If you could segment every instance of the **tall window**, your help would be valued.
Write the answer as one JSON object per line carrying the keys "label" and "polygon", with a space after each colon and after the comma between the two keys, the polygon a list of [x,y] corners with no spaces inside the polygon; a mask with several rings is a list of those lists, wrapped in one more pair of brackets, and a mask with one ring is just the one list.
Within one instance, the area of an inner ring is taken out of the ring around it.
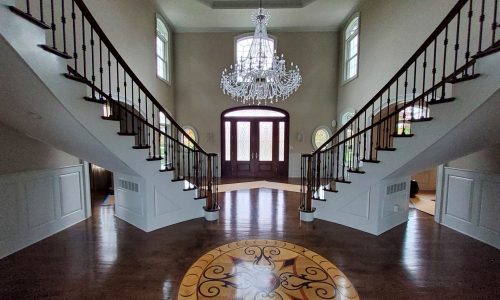
{"label": "tall window", "polygon": [[[236,38],[235,45],[235,63],[243,63],[244,68],[250,68],[250,61],[245,59],[248,57],[253,40],[253,34],[251,35],[247,35],[241,36]],[[267,36],[269,37],[261,42],[261,46],[264,51],[266,59],[264,65],[264,70],[272,68],[272,58],[275,54],[275,40],[272,36]],[[256,64],[256,60],[252,60],[253,64]],[[239,77],[239,81],[243,80]]]}
{"label": "tall window", "polygon": [[357,13],[351,20],[348,24],[344,33],[344,74],[343,78],[345,82],[355,78],[358,74],[358,63],[359,41],[359,16]]}
{"label": "tall window", "polygon": [[156,20],[156,44],[157,76],[166,81],[170,81],[170,77],[169,44],[169,32],[167,27],[165,23],[161,18],[161,17],[157,15]]}

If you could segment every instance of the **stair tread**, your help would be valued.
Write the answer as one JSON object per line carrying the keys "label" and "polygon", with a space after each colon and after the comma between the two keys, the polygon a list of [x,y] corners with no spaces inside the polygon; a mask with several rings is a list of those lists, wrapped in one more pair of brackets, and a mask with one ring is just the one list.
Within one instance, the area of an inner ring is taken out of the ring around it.
{"label": "stair tread", "polygon": [[348,170],[349,173],[361,174],[365,174],[367,172],[360,170]]}
{"label": "stair tread", "polygon": [[456,100],[456,98],[454,97],[449,97],[451,98],[439,99],[432,99],[429,101],[428,102],[429,105],[434,105],[439,104],[452,102]]}
{"label": "stair tread", "polygon": [[60,50],[53,48],[49,46],[45,45],[40,45],[38,46],[45,50],[51,53],[66,59],[70,59],[73,57],[69,55],[69,54],[61,52]]}
{"label": "stair tread", "polygon": [[152,147],[149,145],[136,145],[131,147],[134,149],[148,149]]}
{"label": "stair tread", "polygon": [[411,119],[407,121],[411,122],[425,122],[433,120],[433,117],[421,117],[423,118],[415,119]]}
{"label": "stair tread", "polygon": [[80,82],[86,84],[90,84],[90,81],[83,77],[71,74],[64,73],[63,76],[64,76],[68,79]]}
{"label": "stair tread", "polygon": [[379,160],[367,159],[363,159],[360,161],[368,163],[380,163],[380,162]]}
{"label": "stair tread", "polygon": [[466,75],[461,76],[463,77],[458,78],[456,77],[449,80],[448,79],[448,83],[454,84],[457,83],[466,81],[475,79],[479,77],[481,75],[477,73],[476,74]]}
{"label": "stair tread", "polygon": [[104,120],[118,121],[122,120],[118,117],[110,116],[102,116],[100,117]]}
{"label": "stair tread", "polygon": [[393,134],[390,136],[397,138],[407,138],[412,137],[415,135],[413,134]]}
{"label": "stair tread", "polygon": [[338,190],[329,188],[324,188],[323,190],[327,192],[339,193],[338,192]]}
{"label": "stair tread", "polygon": [[149,157],[145,159],[148,161],[158,161],[163,159],[163,157],[158,157],[152,156],[154,157]]}
{"label": "stair tread", "polygon": [[107,102],[106,100],[102,99],[95,98],[86,96],[82,98],[87,101],[92,102],[100,104],[106,104]]}
{"label": "stair tread", "polygon": [[376,150],[379,151],[396,151],[396,148],[390,147],[377,147]]}
{"label": "stair tread", "polygon": [[118,135],[125,136],[135,136],[138,134],[131,132],[117,132]]}
{"label": "stair tread", "polygon": [[332,181],[334,181],[339,183],[343,183],[350,184],[351,182],[351,181],[343,179],[344,178],[337,178]]}
{"label": "stair tread", "polygon": [[47,24],[37,19],[21,10],[14,6],[9,6],[9,8],[12,12],[21,17],[27,20],[43,29],[50,29],[50,26]]}

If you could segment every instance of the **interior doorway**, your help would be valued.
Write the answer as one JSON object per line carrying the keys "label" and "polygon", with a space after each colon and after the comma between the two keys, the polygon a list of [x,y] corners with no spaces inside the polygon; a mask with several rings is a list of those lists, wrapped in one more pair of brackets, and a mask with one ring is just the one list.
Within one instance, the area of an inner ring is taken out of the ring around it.
{"label": "interior doorway", "polygon": [[272,107],[258,106],[251,106],[228,109],[221,114],[221,150],[222,155],[221,172],[221,177],[241,177],[265,178],[288,177],[289,138],[289,115],[286,111]]}
{"label": "interior doorway", "polygon": [[105,169],[94,164],[89,164],[90,172],[90,185],[92,202],[92,206],[114,206],[115,202],[114,196],[113,173]]}
{"label": "interior doorway", "polygon": [[412,179],[410,193],[410,207],[421,211],[431,215],[435,215],[436,197],[437,168],[438,167],[434,167],[429,169],[425,170],[413,175],[411,178]]}

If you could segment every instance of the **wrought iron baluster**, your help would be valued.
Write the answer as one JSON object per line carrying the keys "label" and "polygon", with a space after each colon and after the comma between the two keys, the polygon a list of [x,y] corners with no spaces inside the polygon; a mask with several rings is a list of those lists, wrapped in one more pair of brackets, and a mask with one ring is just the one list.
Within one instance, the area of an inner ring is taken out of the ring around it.
{"label": "wrought iron baluster", "polygon": [[66,26],[65,7],[65,0],[61,0],[61,18],[63,37],[63,53],[66,54],[67,54],[66,37]]}
{"label": "wrought iron baluster", "polygon": [[72,0],[72,11],[71,16],[72,20],[73,40],[73,51],[74,65],[74,69],[77,74],[78,74],[78,59],[77,46],[76,27],[76,21],[75,6],[75,2],[76,1]]}

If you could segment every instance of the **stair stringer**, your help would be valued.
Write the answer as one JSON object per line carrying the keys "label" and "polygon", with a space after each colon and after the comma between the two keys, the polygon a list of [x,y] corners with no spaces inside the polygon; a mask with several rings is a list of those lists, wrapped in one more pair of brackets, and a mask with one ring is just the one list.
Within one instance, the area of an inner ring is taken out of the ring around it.
{"label": "stair stringer", "polygon": [[[379,234],[407,220],[407,208],[409,193],[409,174],[448,161],[500,142],[500,133],[494,117],[500,105],[500,52],[478,60],[475,69],[481,76],[473,80],[458,83],[452,86],[452,96],[456,97],[456,101],[431,106],[429,115],[435,119],[429,122],[420,122],[412,123],[412,131],[415,135],[410,138],[394,138],[395,152],[379,151],[377,157],[381,162],[377,164],[365,163],[363,167],[365,174],[349,173],[351,184],[337,183],[338,193],[325,192],[325,201],[314,201],[317,218],[341,224],[374,234]],[[388,185],[406,182],[406,199],[400,197],[398,203],[385,193]],[[349,204],[356,205],[365,205],[369,207],[368,219],[349,212],[346,208]],[[388,219],[383,212],[390,209],[392,205],[393,210],[399,210]]]}
{"label": "stair stringer", "polygon": [[[184,182],[172,182],[172,172],[159,172],[160,166],[159,161],[146,161],[148,150],[131,149],[135,142],[132,136],[118,136],[119,122],[101,120],[103,111],[101,105],[83,100],[83,97],[90,95],[90,89],[80,83],[69,80],[61,75],[65,73],[68,61],[47,52],[36,45],[47,43],[44,30],[15,15],[2,5],[0,9],[0,34],[8,45],[16,54],[13,61],[3,61],[2,64],[19,68],[12,76],[20,79],[29,76],[39,84],[45,86],[45,94],[52,97],[40,99],[37,95],[22,93],[21,89],[11,89],[10,98],[29,97],[18,103],[34,110],[32,103],[37,103],[37,107],[44,110],[45,121],[40,127],[54,128],[55,121],[61,130],[65,130],[65,122],[71,122],[76,128],[72,134],[72,139],[57,140],[56,134],[51,139],[44,135],[49,130],[34,130],[25,127],[20,129],[25,133],[71,154],[107,168],[115,173],[116,180],[127,179],[139,185],[138,192],[133,196],[116,185],[116,216],[146,231],[150,231],[172,224],[203,216],[203,200],[194,200],[195,191],[183,192]],[[77,140],[83,135],[87,135],[91,141],[100,146],[83,155],[75,149],[72,140]],[[113,164],[106,164],[100,156],[105,154],[121,164],[122,168],[118,168]],[[49,104],[64,118],[51,119],[52,112],[45,110]],[[140,210],[134,209],[140,206]]]}

